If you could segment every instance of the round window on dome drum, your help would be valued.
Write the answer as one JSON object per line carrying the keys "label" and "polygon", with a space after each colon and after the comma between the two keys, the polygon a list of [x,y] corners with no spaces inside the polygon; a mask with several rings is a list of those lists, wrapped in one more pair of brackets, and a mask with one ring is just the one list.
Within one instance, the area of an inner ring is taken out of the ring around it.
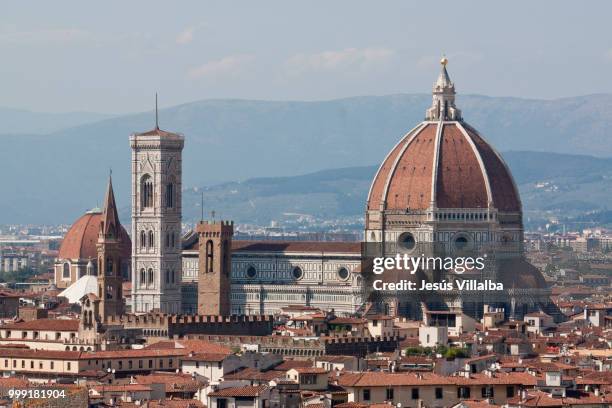
{"label": "round window on dome drum", "polygon": [[454,241],[454,243],[455,249],[459,250],[459,251],[468,249],[469,243],[469,241],[467,237],[463,236],[458,236]]}
{"label": "round window on dome drum", "polygon": [[348,279],[349,275],[349,272],[347,268],[343,267],[341,267],[338,271],[338,275],[340,279],[344,280]]}
{"label": "round window on dome drum", "polygon": [[409,232],[405,232],[400,235],[398,239],[398,243],[400,247],[406,250],[410,250],[414,249],[416,245],[416,241],[413,234]]}
{"label": "round window on dome drum", "polygon": [[294,278],[299,280],[300,279],[303,277],[303,273],[302,269],[298,266],[297,266],[293,268],[292,273],[292,274]]}
{"label": "round window on dome drum", "polygon": [[247,277],[251,278],[255,278],[257,274],[257,272],[254,266],[249,266],[247,269],[246,273]]}

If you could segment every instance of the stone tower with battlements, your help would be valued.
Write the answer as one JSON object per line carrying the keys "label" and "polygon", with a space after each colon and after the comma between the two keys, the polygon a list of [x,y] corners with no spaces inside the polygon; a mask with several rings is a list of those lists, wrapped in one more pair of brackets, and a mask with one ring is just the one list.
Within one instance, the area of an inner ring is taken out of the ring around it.
{"label": "stone tower with battlements", "polygon": [[182,179],[182,152],[184,145],[184,135],[161,130],[156,122],[155,128],[147,132],[131,134],[130,140],[132,155],[132,278],[132,313],[144,313],[155,311],[172,314],[181,312],[180,286],[182,271],[181,255]]}
{"label": "stone tower with battlements", "polygon": [[198,315],[230,315],[231,309],[230,295],[231,251],[231,246],[234,229],[233,222],[226,221],[212,222],[203,221],[198,224],[196,229],[199,239],[199,263],[198,286]]}

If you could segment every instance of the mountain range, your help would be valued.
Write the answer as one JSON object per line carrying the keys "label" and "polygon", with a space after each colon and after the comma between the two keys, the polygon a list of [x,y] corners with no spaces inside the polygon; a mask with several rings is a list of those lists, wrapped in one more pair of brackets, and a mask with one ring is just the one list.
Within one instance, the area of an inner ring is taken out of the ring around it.
{"label": "mountain range", "polygon": [[[235,211],[223,203],[223,189],[236,196],[233,186],[263,186],[257,196],[270,205],[260,205],[250,196],[243,202],[244,208],[258,208],[235,216],[255,220],[274,219],[273,213],[293,211],[264,191],[274,190],[298,202],[308,202],[323,211],[322,198],[341,193],[329,215],[362,213],[367,187],[373,170],[366,168],[380,162],[400,137],[422,119],[431,97],[423,94],[369,96],[314,102],[227,100],[208,100],[189,103],[161,110],[159,114],[162,128],[186,134],[186,142],[183,159],[183,181],[186,219],[197,216],[196,204],[190,204],[190,193],[198,203],[200,194],[193,189],[206,187],[205,200],[220,213],[230,215],[242,208],[237,199]],[[86,210],[101,202],[111,167],[119,206],[128,209],[130,192],[130,162],[129,133],[151,129],[154,124],[154,112],[110,116],[82,114],[60,116],[64,122],[43,120],[50,115],[29,112],[23,120],[7,120],[0,133],[0,180],[3,190],[0,202],[0,223],[70,223]],[[466,95],[457,99],[465,119],[482,132],[497,149],[512,155],[512,151],[528,151],[566,154],[534,156],[524,154],[507,158],[521,187],[526,211],[549,211],[551,206],[572,209],[603,208],[609,199],[603,183],[608,181],[609,162],[605,157],[611,156],[612,95],[602,94],[552,100],[537,100]],[[322,184],[332,191],[308,191],[306,180],[326,175],[330,178]],[[561,184],[550,188],[561,196],[542,198],[540,193],[548,187],[536,185],[550,178]],[[364,176],[354,185],[343,185],[348,170]],[[596,193],[593,197],[584,195],[585,188]],[[601,159],[578,156],[595,155]],[[215,205],[217,191],[220,203]],[[342,169],[319,172],[323,169]],[[0,119],[7,116],[0,111]]]}

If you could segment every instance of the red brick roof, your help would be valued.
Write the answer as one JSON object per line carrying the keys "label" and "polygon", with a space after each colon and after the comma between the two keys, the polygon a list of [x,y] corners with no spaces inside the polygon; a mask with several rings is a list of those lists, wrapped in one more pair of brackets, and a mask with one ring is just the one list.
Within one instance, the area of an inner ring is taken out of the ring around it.
{"label": "red brick roof", "polygon": [[274,369],[265,371],[260,371],[254,368],[245,368],[228,374],[225,374],[223,377],[224,381],[237,380],[262,381],[266,381],[266,382],[277,379],[284,378],[287,371],[278,370]]}
{"label": "red brick roof", "polygon": [[19,330],[29,330],[52,331],[78,331],[79,325],[79,320],[73,319],[38,319],[29,321],[13,323],[2,326],[0,326],[0,329]]}
{"label": "red brick roof", "polygon": [[159,349],[165,349],[167,350],[172,349],[185,350],[187,354],[191,353],[200,354],[220,354],[227,355],[232,354],[231,348],[202,340],[172,340],[168,341],[161,341],[146,347],[146,349],[152,350]]}
{"label": "red brick roof", "polygon": [[197,380],[188,374],[166,373],[155,373],[147,375],[138,375],[134,377],[134,382],[142,385],[159,384],[165,384],[165,389],[166,393],[189,392],[196,392],[204,386],[205,382]]}
{"label": "red brick roof", "polygon": [[469,385],[492,384],[502,384],[511,385],[515,384],[528,385],[532,386],[536,384],[537,378],[529,374],[513,372],[509,373],[496,373],[490,376],[481,373],[477,374],[472,374],[469,378],[461,376],[444,376],[428,372],[418,373],[395,373],[373,372],[366,372],[362,373],[347,373],[340,376],[338,381],[339,385],[353,387],[400,386],[423,385]]}
{"label": "red brick roof", "polygon": [[316,241],[242,241],[234,240],[232,243],[232,251],[239,251],[274,252],[302,252],[345,253],[361,253],[361,244],[358,242],[338,242]]}
{"label": "red brick roof", "polygon": [[325,374],[329,373],[329,370],[323,368],[317,367],[296,367],[292,369],[296,371],[300,374]]}
{"label": "red brick roof", "polygon": [[256,397],[260,395],[264,391],[269,387],[263,385],[261,386],[254,386],[236,387],[220,389],[220,390],[209,393],[208,395],[212,397]]}

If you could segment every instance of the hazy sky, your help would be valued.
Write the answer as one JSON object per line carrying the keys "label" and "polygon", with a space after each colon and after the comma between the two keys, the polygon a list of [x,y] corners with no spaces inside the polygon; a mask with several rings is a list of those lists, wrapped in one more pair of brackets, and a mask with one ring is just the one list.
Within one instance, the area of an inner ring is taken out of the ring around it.
{"label": "hazy sky", "polygon": [[606,1],[366,1],[165,1],[112,1],[94,2],[53,0],[34,2],[3,2],[0,8],[0,106],[55,112],[79,110],[114,113],[150,110],[157,89],[162,107],[208,98],[241,98],[314,100],[360,95],[429,92],[437,73],[439,56],[445,52],[450,60],[449,69],[460,93],[548,98],[612,91],[612,29],[610,25],[612,2]]}

